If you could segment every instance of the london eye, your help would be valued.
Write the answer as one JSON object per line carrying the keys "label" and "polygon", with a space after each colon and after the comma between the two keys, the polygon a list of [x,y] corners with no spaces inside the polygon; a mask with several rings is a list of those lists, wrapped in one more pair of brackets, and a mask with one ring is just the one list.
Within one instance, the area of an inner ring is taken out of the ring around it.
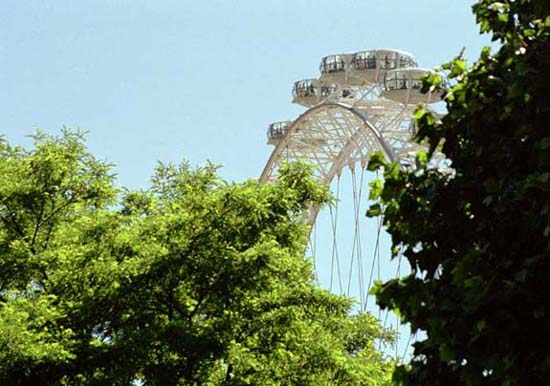
{"label": "london eye", "polygon": [[423,146],[412,140],[416,131],[412,116],[419,103],[429,106],[442,100],[441,90],[430,90],[426,93],[421,92],[423,78],[434,70],[419,68],[412,54],[397,49],[373,49],[359,52],[330,55],[321,59],[319,77],[301,80],[294,83],[292,91],[292,102],[305,107],[305,111],[295,119],[270,123],[267,132],[268,143],[274,148],[261,174],[260,181],[270,183],[276,178],[278,169],[283,162],[305,160],[315,165],[315,179],[322,184],[329,185],[336,199],[336,203],[320,213],[319,208],[312,207],[307,214],[311,230],[309,251],[315,258],[316,276],[320,284],[335,292],[355,297],[358,311],[368,311],[376,315],[384,326],[397,332],[398,339],[389,350],[399,360],[405,358],[412,338],[407,327],[401,326],[398,317],[378,309],[369,293],[375,281],[403,275],[406,271],[398,254],[390,260],[387,238],[383,231],[380,218],[367,220],[365,212],[369,205],[368,193],[369,183],[374,177],[366,169],[369,157],[375,152],[381,152],[388,161],[396,162],[402,168],[413,167],[416,152]]}

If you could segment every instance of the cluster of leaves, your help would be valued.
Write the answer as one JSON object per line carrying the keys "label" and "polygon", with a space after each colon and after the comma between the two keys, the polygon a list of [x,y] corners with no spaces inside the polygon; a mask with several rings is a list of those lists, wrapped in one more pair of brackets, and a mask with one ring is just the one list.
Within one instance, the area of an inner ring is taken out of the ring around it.
{"label": "cluster of leaves", "polygon": [[[379,304],[398,311],[413,329],[427,332],[427,338],[415,344],[414,358],[410,364],[399,368],[394,379],[404,385],[548,385],[550,374],[550,303],[547,295],[550,291],[550,85],[550,7],[548,2],[528,0],[493,1],[481,0],[472,7],[483,32],[492,32],[499,45],[498,53],[485,48],[477,62],[471,68],[460,56],[443,67],[456,84],[445,96],[448,114],[440,120],[422,107],[415,113],[419,129],[417,139],[429,144],[429,151],[419,153],[415,170],[400,170],[396,164],[386,164],[378,154],[368,166],[373,170],[384,167],[384,188],[375,189],[382,204],[372,209],[372,215],[383,211],[385,224],[391,234],[395,253],[402,252],[413,268],[410,276],[380,284],[376,290]],[[453,172],[436,169],[429,163],[435,150],[443,152],[449,161]],[[426,79],[425,88],[438,87],[439,78]]]}
{"label": "cluster of leaves", "polygon": [[301,164],[283,167],[278,183],[270,186],[253,181],[232,185],[220,180],[213,165],[192,169],[187,165],[159,165],[148,191],[124,191],[115,189],[110,165],[98,161],[86,151],[81,134],[66,130],[61,137],[36,134],[34,149],[28,150],[0,142],[0,383],[14,385],[180,385],[325,385],[342,384],[387,385],[392,367],[375,349],[374,340],[389,338],[369,314],[349,316],[351,301],[315,287],[310,262],[303,258],[308,232],[302,214],[307,205],[321,205],[330,199],[326,190],[313,183],[310,169]]}

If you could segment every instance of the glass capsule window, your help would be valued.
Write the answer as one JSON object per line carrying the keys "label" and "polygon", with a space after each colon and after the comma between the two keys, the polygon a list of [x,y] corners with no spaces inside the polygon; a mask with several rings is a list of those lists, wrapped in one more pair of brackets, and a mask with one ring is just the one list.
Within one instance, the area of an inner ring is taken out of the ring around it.
{"label": "glass capsule window", "polygon": [[335,92],[336,92],[336,86],[332,85],[323,85],[322,87],[321,85],[320,92],[321,96],[326,97],[330,96],[331,95]]}
{"label": "glass capsule window", "polygon": [[368,51],[364,52],[359,52],[355,54],[352,60],[352,65],[355,70],[365,70],[376,69],[376,55],[371,52]]}
{"label": "glass capsule window", "polygon": [[352,63],[353,70],[369,70],[376,69],[378,65],[380,69],[387,70],[402,68],[416,67],[417,65],[412,56],[408,54],[401,53],[394,51],[386,51],[383,50],[379,51],[370,51],[358,52],[353,56]]}
{"label": "glass capsule window", "polygon": [[400,58],[399,63],[399,67],[402,68],[406,68],[415,67],[418,65],[417,64],[412,56],[406,55],[401,55]]}
{"label": "glass capsule window", "polygon": [[319,87],[311,80],[306,80],[302,81],[294,82],[293,93],[293,97],[308,97],[315,96],[319,95]]}
{"label": "glass capsule window", "polygon": [[396,69],[398,64],[399,60],[398,54],[395,52],[379,52],[378,57],[378,61],[380,68],[380,69],[387,70]]}
{"label": "glass capsule window", "polygon": [[267,134],[269,140],[278,140],[284,137],[286,134],[288,130],[289,122],[285,121],[283,122],[277,122],[270,124]]}
{"label": "glass capsule window", "polygon": [[384,87],[386,91],[392,90],[421,89],[422,84],[422,78],[428,74],[420,72],[411,74],[412,73],[401,71],[394,71],[386,73],[384,80]]}
{"label": "glass capsule window", "polygon": [[296,98],[314,97],[321,96],[326,97],[332,95],[336,90],[336,86],[332,85],[319,85],[319,82],[316,80],[302,80],[294,83],[293,92],[293,97]]}
{"label": "glass capsule window", "polygon": [[346,57],[343,55],[332,55],[334,56],[329,56],[322,58],[320,69],[321,73],[326,74],[342,72],[346,70]]}

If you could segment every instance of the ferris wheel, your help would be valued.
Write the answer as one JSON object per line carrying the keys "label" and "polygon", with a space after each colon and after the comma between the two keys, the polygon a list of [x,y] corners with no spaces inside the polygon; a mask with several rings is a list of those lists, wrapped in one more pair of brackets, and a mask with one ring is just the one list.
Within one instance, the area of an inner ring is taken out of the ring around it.
{"label": "ferris wheel", "polygon": [[[376,151],[382,152],[388,161],[397,161],[402,168],[413,166],[415,154],[421,146],[411,140],[416,131],[412,118],[413,113],[419,103],[430,104],[441,101],[441,91],[421,93],[422,79],[434,70],[420,69],[411,53],[393,49],[375,49],[360,52],[325,56],[320,62],[320,77],[295,82],[292,90],[293,102],[307,109],[294,120],[270,123],[267,133],[268,141],[274,147],[259,180],[268,184],[276,178],[278,169],[283,162],[306,160],[316,165],[315,178],[322,184],[330,185],[337,203],[320,213],[318,208],[312,207],[307,214],[311,227],[310,250],[315,257],[316,276],[320,284],[337,293],[344,293],[357,299],[357,309],[377,314],[384,326],[398,331],[401,337],[392,349],[398,359],[405,357],[411,337],[395,316],[382,313],[369,298],[369,291],[374,281],[399,276],[404,272],[400,257],[390,262],[388,237],[382,230],[381,219],[367,220],[364,212],[368,206],[368,182],[373,179],[366,170],[368,158]],[[381,262],[386,250],[389,255]],[[393,318],[393,322],[388,326],[388,320]]]}

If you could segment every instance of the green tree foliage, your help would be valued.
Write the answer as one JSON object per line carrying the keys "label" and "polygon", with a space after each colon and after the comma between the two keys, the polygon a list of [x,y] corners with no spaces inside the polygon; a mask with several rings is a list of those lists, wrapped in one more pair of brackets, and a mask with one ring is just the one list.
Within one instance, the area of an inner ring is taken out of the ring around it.
{"label": "green tree foliage", "polygon": [[313,286],[312,264],[303,258],[308,231],[302,213],[308,204],[322,205],[330,199],[326,190],[313,183],[310,170],[302,164],[282,168],[278,184],[269,186],[253,181],[233,185],[220,180],[213,165],[192,169],[187,165],[159,165],[147,191],[126,191],[115,188],[111,167],[87,153],[80,133],[66,131],[59,138],[38,133],[31,151],[0,142],[0,385],[130,385],[136,382],[147,385],[384,385],[389,381],[392,366],[375,349],[374,340],[388,338],[369,314],[350,316],[351,301]]}
{"label": "green tree foliage", "polygon": [[[543,1],[521,0],[499,2],[483,0],[474,4],[473,9],[482,32],[491,32],[499,47],[495,54],[487,47],[471,68],[460,56],[443,67],[456,82],[446,97],[448,114],[440,120],[421,107],[416,114],[419,131],[417,139],[428,143],[431,151],[418,154],[416,170],[402,171],[394,164],[385,164],[378,154],[371,162],[370,169],[384,166],[385,182],[380,197],[382,204],[372,209],[373,215],[384,209],[385,223],[392,236],[395,253],[403,252],[413,269],[410,276],[380,284],[376,291],[379,304],[397,310],[413,329],[426,331],[427,338],[416,344],[412,362],[396,371],[395,378],[402,385],[550,385],[550,148],[550,5]],[[436,170],[428,164],[435,149],[441,150],[451,162],[452,173]],[[438,79],[427,79],[423,88],[438,87]]]}

